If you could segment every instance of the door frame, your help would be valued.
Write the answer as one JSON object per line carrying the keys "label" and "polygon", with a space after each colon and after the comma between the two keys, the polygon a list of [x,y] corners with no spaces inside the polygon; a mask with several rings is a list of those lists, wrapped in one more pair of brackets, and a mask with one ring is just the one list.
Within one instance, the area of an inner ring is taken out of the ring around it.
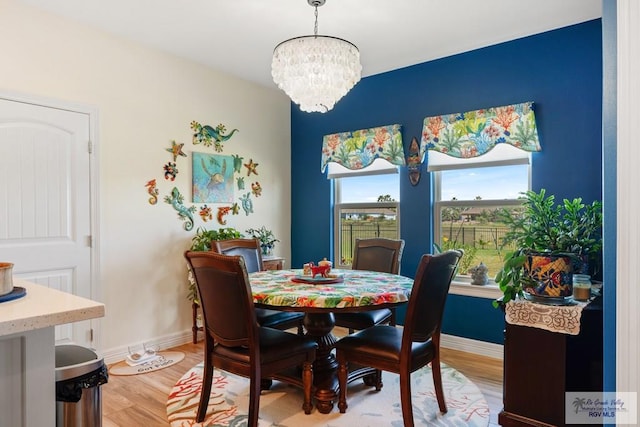
{"label": "door frame", "polygon": [[[85,114],[89,117],[89,137],[91,144],[91,152],[89,158],[90,221],[91,245],[90,268],[90,299],[101,302],[103,301],[102,288],[100,284],[100,270],[101,260],[100,253],[101,243],[100,235],[101,224],[99,220],[99,154],[98,131],[98,121],[99,113],[97,107],[31,94],[10,91],[0,90],[0,99],[52,108]],[[93,334],[92,346],[97,350],[101,350],[102,344],[102,337],[101,322],[94,319],[90,321]]]}

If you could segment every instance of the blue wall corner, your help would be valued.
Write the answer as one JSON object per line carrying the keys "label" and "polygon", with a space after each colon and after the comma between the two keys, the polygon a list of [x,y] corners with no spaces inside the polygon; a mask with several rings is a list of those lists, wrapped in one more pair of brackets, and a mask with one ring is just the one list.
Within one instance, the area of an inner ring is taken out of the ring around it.
{"label": "blue wall corner", "polygon": [[[365,78],[328,113],[302,113],[294,103],[291,110],[292,138],[292,267],[299,266],[308,261],[320,259],[332,253],[332,203],[330,183],[320,171],[322,137],[327,134],[397,123],[403,125],[403,142],[407,148],[413,136],[420,139],[424,117],[530,101],[534,101],[542,152],[533,154],[533,190],[544,188],[558,199],[580,197],[587,203],[602,199],[602,88],[603,74],[602,23],[599,19]],[[421,254],[432,252],[431,203],[431,180],[422,164],[422,178],[417,186],[410,186],[406,168],[401,170],[400,206],[401,236],[406,241],[401,269],[402,274],[413,277]],[[447,304],[443,333],[498,343],[502,343],[503,316],[485,299],[453,296]]]}

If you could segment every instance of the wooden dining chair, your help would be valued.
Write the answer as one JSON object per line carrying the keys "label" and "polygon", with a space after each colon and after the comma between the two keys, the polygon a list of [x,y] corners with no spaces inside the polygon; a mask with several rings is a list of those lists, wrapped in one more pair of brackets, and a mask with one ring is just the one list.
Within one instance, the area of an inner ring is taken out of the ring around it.
{"label": "wooden dining chair", "polygon": [[[215,240],[211,242],[212,251],[223,254],[230,255],[241,255],[244,259],[247,271],[250,273],[264,270],[263,265],[260,243],[258,239],[249,238],[251,239],[239,239]],[[284,330],[292,328],[296,328],[299,335],[304,334],[303,324],[304,314],[297,312],[288,312],[276,310],[260,308],[255,309],[259,325]]]}
{"label": "wooden dining chair", "polygon": [[[382,238],[372,238],[370,239],[356,239],[353,257],[352,266],[352,270],[365,270],[395,274],[399,274],[401,259],[405,242],[401,239],[397,240]],[[379,324],[388,323],[394,326],[396,325],[396,313],[395,308],[386,308],[377,310],[349,313],[335,313],[335,325],[347,328],[351,334],[356,330],[361,330]]]}
{"label": "wooden dining chair", "polygon": [[335,344],[338,367],[339,395],[338,407],[341,413],[345,413],[348,406],[346,399],[349,362],[364,366],[375,368],[375,387],[378,392],[383,387],[381,370],[400,374],[400,393],[404,427],[414,426],[411,398],[410,374],[431,362],[435,392],[440,411],[445,414],[447,410],[442,384],[440,366],[440,336],[442,317],[450,285],[459,261],[463,253],[458,250],[452,250],[436,255],[423,255],[418,266],[407,308],[407,313],[403,328],[397,328],[387,325],[377,325],[342,338]]}
{"label": "wooden dining chair", "polygon": [[317,344],[306,337],[267,327],[261,327],[257,321],[245,263],[243,256],[229,256],[208,251],[186,251],[185,256],[192,270],[201,300],[204,323],[204,374],[196,421],[202,422],[206,414],[212,382],[214,367],[229,372],[250,378],[248,426],[258,426],[259,403],[262,378],[272,378],[284,370],[302,368],[301,380],[293,383],[302,387],[304,396],[302,408],[307,415],[312,410],[311,395],[313,380],[312,364],[315,358]]}

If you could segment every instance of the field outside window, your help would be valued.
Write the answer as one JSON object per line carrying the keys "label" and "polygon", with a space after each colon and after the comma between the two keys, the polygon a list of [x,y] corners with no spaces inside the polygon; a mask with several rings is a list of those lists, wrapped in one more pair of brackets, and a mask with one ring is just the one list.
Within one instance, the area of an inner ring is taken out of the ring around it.
{"label": "field outside window", "polygon": [[457,248],[463,249],[465,253],[459,268],[459,274],[466,275],[468,269],[483,262],[488,268],[488,275],[492,280],[501,268],[505,254],[514,248],[503,245],[503,238],[508,229],[498,218],[498,211],[505,209],[516,216],[521,205],[520,193],[529,190],[530,165],[509,165],[501,166],[461,169],[434,172],[434,178],[436,200],[434,204],[434,218],[439,219],[434,223],[435,241],[442,250]]}
{"label": "field outside window", "polygon": [[385,174],[383,175],[372,175],[335,179],[335,222],[336,226],[335,235],[335,265],[348,269],[351,265],[355,240],[367,238],[381,238],[399,239],[399,174]]}

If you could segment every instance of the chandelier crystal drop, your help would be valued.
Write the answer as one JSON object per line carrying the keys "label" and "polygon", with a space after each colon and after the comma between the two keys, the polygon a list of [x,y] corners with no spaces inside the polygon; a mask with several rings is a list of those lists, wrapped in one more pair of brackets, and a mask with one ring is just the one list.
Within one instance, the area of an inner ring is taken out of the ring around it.
{"label": "chandelier crystal drop", "polygon": [[315,7],[315,22],[314,35],[297,37],[284,41],[275,47],[272,62],[272,76],[277,86],[281,89],[305,112],[327,112],[360,80],[362,68],[358,48],[353,44],[337,37],[317,35],[317,7],[324,4],[326,0],[307,0],[310,5]]}

